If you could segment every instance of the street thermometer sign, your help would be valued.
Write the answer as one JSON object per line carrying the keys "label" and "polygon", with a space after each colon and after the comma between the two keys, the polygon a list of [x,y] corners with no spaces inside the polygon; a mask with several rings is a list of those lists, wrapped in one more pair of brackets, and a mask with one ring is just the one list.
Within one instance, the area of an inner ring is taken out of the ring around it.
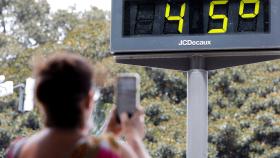
{"label": "street thermometer sign", "polygon": [[280,0],[112,0],[112,8],[111,51],[119,63],[179,70],[188,71],[187,114],[188,133],[187,158],[207,158],[208,132],[208,77],[207,70],[210,70],[276,59],[280,59]]}
{"label": "street thermometer sign", "polygon": [[114,0],[112,3],[112,26],[111,49],[115,55],[157,52],[170,52],[187,53],[202,52],[213,53],[220,51],[227,53],[232,53],[232,51],[249,50],[280,50],[280,0]]}

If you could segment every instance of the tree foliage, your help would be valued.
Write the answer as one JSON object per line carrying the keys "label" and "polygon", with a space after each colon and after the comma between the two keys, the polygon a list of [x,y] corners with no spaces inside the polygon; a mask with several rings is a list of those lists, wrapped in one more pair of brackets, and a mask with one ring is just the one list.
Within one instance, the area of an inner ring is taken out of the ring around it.
{"label": "tree foliage", "polygon": [[[110,17],[108,13],[94,8],[85,12],[78,12],[74,10],[60,10],[54,13],[50,13],[50,7],[46,0],[1,0],[0,5],[0,73],[6,76],[8,80],[12,80],[16,84],[23,83],[27,77],[32,76],[33,63],[39,59],[50,55],[57,51],[67,50],[72,53],[77,52],[90,59],[95,66],[95,71],[100,74],[96,80],[100,81],[97,86],[101,88],[102,94],[95,113],[96,132],[103,124],[108,112],[112,108],[114,97],[114,77],[120,72],[138,72],[141,76],[141,103],[145,108],[147,133],[144,140],[152,156],[158,158],[181,158],[186,157],[186,81],[187,77],[186,73],[175,71],[116,64],[114,60],[109,53]],[[276,158],[280,157],[280,75],[280,64],[276,61],[255,64],[213,71],[209,71],[209,158]],[[36,132],[43,127],[38,108],[34,112],[22,113],[17,112],[18,100],[18,94],[17,89],[15,94],[8,97],[0,98],[0,155],[12,140],[19,136],[28,136]],[[103,76],[105,71],[108,76]]]}

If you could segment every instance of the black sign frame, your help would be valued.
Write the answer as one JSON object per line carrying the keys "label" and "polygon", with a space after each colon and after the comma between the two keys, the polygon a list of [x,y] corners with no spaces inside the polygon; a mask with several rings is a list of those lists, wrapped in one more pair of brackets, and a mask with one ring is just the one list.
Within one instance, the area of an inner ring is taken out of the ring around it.
{"label": "black sign frame", "polygon": [[[165,52],[169,53],[186,54],[194,55],[194,54],[203,52],[203,54],[208,54],[215,53],[231,55],[232,53],[236,53],[240,54],[242,50],[249,55],[251,55],[251,51],[260,50],[268,52],[270,51],[280,50],[280,1],[276,0],[271,0],[271,7],[270,5],[271,17],[270,21],[271,23],[270,33],[259,34],[235,34],[213,35],[195,35],[181,36],[183,35],[175,36],[153,36],[147,37],[143,36],[135,37],[127,37],[123,36],[123,30],[124,0],[112,0],[112,8],[111,41],[111,52],[115,55],[123,55],[152,54],[161,54]],[[178,45],[182,42],[189,42],[185,45]]]}

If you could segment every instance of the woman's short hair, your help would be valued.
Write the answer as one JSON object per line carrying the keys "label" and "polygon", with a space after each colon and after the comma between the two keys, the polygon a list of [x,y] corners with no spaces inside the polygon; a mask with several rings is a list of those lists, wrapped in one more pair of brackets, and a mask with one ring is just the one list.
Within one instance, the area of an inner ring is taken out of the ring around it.
{"label": "woman's short hair", "polygon": [[89,62],[85,59],[77,55],[72,54],[68,53],[60,53],[53,56],[37,66],[35,70],[36,80],[35,94],[38,100],[42,105],[45,111],[46,115],[46,126],[50,127],[66,129],[71,129],[76,128],[81,126],[82,122],[82,113],[80,103],[87,97],[92,86],[92,82],[93,74],[91,66]]}

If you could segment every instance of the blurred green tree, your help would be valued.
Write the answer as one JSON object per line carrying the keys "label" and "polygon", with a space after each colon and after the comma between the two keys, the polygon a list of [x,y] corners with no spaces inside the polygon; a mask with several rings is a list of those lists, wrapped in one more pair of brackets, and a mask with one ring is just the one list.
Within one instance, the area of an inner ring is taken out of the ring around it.
{"label": "blurred green tree", "polygon": [[[114,87],[114,76],[121,72],[138,72],[141,76],[141,103],[145,108],[147,132],[145,142],[152,156],[156,157],[181,158],[186,156],[186,90],[186,73],[181,72],[116,64],[113,58],[109,56],[110,16],[108,12],[104,12],[94,7],[85,12],[79,12],[74,9],[70,10],[59,10],[53,13],[50,12],[50,7],[46,0],[1,0],[0,5],[0,73],[5,75],[8,80],[13,80],[16,84],[24,82],[27,77],[32,76],[33,63],[58,51],[66,50],[73,53],[77,52],[91,60],[94,64],[102,94],[96,113],[97,118],[96,123],[97,127],[101,127],[109,110],[113,105]],[[218,70],[209,72],[209,158],[280,158],[280,83],[280,63],[275,61]],[[39,130],[42,126],[42,122],[39,118],[38,109],[30,113],[20,113],[16,111],[18,103],[17,92],[14,95],[0,99],[0,157],[11,140],[19,136],[28,136]]]}

